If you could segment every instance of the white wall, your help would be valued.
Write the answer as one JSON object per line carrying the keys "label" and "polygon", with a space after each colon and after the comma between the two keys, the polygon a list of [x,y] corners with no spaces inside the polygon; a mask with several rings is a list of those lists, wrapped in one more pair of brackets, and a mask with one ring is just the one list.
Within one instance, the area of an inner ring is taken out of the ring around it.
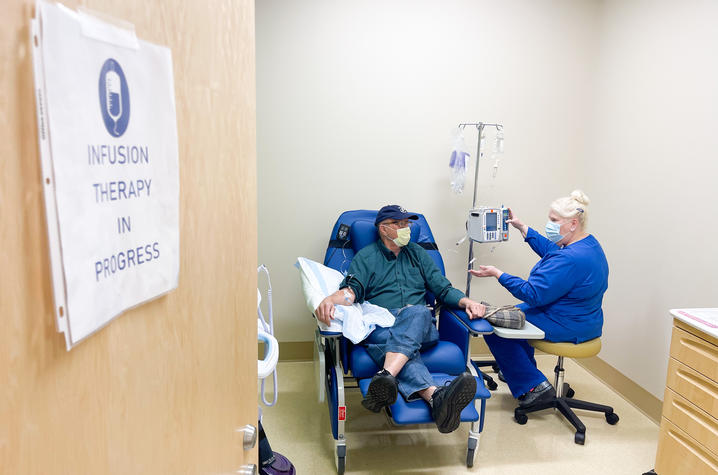
{"label": "white wall", "polygon": [[599,18],[597,68],[598,79],[585,163],[592,200],[592,227],[600,234],[610,265],[609,290],[604,301],[605,319],[602,358],[662,400],[665,381],[671,328],[670,307],[717,307],[718,267],[717,225],[715,206],[718,201],[718,161],[718,65],[716,24],[718,3],[714,1],[615,0],[605,2]]}
{"label": "white wall", "polygon": [[[688,306],[714,306],[718,252],[714,246],[718,131],[718,67],[715,52],[718,3],[709,0],[671,1],[654,0],[610,1],[366,1],[362,2],[263,0],[256,3],[257,38],[259,258],[272,272],[279,341],[309,341],[314,327],[301,297],[297,273],[291,266],[299,255],[322,261],[332,224],[341,211],[397,203],[428,216],[454,286],[464,289],[467,245],[452,253],[455,240],[461,236],[472,190],[456,198],[448,187],[448,159],[451,128],[461,121],[499,121],[505,125],[506,153],[496,181],[490,179],[490,160],[483,162],[479,186],[480,204],[509,204],[527,223],[542,228],[549,202],[579,186],[592,198],[590,228],[607,251],[611,272],[605,303],[604,348],[600,357],[662,399],[671,323],[667,309]],[[525,276],[536,259],[515,232],[508,244],[478,247],[479,262],[495,264],[507,272]],[[472,296],[498,303],[514,301],[494,280],[473,281]],[[466,134],[473,154],[476,135]]]}
{"label": "white wall", "polygon": [[[550,201],[581,185],[586,128],[585,116],[590,96],[593,60],[595,4],[588,2],[558,1],[368,1],[360,2],[263,0],[256,3],[257,37],[259,260],[271,270],[279,341],[311,341],[314,327],[302,300],[297,271],[291,266],[299,255],[322,261],[333,223],[343,210],[362,208],[373,209],[395,202],[427,216],[446,262],[448,276],[457,287],[464,289],[468,248],[465,243],[456,253],[449,251],[463,234],[466,216],[472,201],[472,188],[457,198],[449,189],[450,132],[459,122],[498,121],[505,125],[505,154],[497,179],[492,183],[488,157],[481,170],[479,204],[512,206],[525,220],[542,228]],[[515,233],[512,240],[490,252],[489,245],[478,249],[480,262],[493,263],[512,273],[526,275],[536,258]],[[474,281],[471,296],[499,303],[514,301],[494,280]],[[475,153],[476,134],[467,130],[468,147]]]}

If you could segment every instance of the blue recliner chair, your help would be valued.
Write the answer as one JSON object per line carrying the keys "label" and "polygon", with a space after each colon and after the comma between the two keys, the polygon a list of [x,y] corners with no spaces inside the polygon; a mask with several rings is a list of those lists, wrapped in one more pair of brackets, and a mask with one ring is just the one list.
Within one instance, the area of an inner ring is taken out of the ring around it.
{"label": "blue recliner chair", "polygon": [[[345,378],[355,378],[362,395],[366,394],[371,378],[379,369],[362,345],[354,345],[339,333],[321,331],[318,327],[315,334],[315,356],[317,376],[325,381],[319,381],[320,401],[326,396],[336,447],[336,460],[338,474],[344,473],[347,450],[345,435],[345,424],[347,417],[344,389]],[[486,400],[490,395],[475,367],[470,363],[469,340],[470,334],[492,333],[492,326],[484,320],[473,320],[471,332],[461,320],[469,321],[466,314],[458,309],[441,308],[438,312],[440,340],[438,344],[421,353],[422,359],[432,375],[437,386],[441,386],[463,372],[469,371],[477,379],[477,389],[474,404],[470,404],[462,411],[461,422],[470,422],[466,465],[472,468],[475,453],[483,427]],[[342,213],[334,226],[324,260],[324,264],[345,274],[355,254],[365,246],[377,240],[378,236],[374,222],[377,210],[355,210]],[[422,400],[407,402],[400,394],[395,403],[385,409],[394,423],[403,425],[433,423],[430,407]],[[445,272],[444,265],[427,222],[423,215],[416,213],[420,219],[411,222],[411,240],[425,248],[441,271]],[[435,297],[427,291],[426,304],[436,309]],[[359,406],[358,411],[366,410]]]}

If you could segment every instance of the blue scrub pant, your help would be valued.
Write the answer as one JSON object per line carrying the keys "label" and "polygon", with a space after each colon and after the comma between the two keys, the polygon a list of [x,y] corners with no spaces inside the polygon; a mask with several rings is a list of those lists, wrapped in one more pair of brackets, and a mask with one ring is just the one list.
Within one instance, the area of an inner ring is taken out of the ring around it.
{"label": "blue scrub pant", "polygon": [[433,314],[426,306],[413,305],[397,309],[389,309],[396,319],[393,326],[389,328],[377,327],[367,338],[364,343],[371,358],[379,367],[383,367],[386,352],[400,353],[406,355],[409,359],[397,376],[399,391],[407,401],[419,399],[418,391],[434,386],[434,381],[422,360],[419,352],[436,344],[439,339],[439,334],[434,322]]}
{"label": "blue scrub pant", "polygon": [[[503,374],[513,396],[517,398],[547,379],[545,375],[537,369],[536,361],[534,357],[534,349],[525,339],[506,339],[493,334],[483,336]],[[527,320],[544,331],[546,340],[554,342],[583,342],[600,336],[600,328],[596,334],[596,329],[576,328],[572,329],[560,324],[525,304],[521,304],[517,306],[524,310]]]}

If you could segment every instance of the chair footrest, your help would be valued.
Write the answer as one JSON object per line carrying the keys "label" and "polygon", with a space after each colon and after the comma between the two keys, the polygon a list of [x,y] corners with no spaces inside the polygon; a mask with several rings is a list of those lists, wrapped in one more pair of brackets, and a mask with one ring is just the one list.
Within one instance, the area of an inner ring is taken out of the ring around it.
{"label": "chair footrest", "polygon": [[[431,412],[430,406],[423,399],[407,402],[400,393],[395,403],[389,406],[394,422],[401,425],[430,423],[434,422]],[[479,420],[479,415],[474,404],[468,404],[461,413],[461,422],[473,422]],[[475,399],[486,399],[491,397],[490,393],[485,387],[482,378],[476,378],[477,382],[477,388]],[[436,386],[443,386],[447,381],[451,381],[457,376],[437,373],[431,374]],[[362,396],[366,395],[371,378],[359,379],[358,383]]]}

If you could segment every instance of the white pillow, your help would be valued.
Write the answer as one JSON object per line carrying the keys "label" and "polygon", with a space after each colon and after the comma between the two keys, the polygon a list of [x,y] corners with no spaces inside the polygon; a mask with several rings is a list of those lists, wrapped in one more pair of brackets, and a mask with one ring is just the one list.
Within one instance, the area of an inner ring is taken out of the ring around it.
{"label": "white pillow", "polygon": [[[336,305],[334,319],[329,326],[317,320],[318,325],[322,331],[331,331],[340,332],[354,343],[358,343],[365,339],[377,326],[390,327],[394,322],[394,316],[386,309],[366,302],[360,305],[354,304],[350,306]],[[295,266],[299,269],[305,301],[309,312],[313,313],[324,298],[336,292],[344,277],[340,272],[308,259],[299,257]]]}

